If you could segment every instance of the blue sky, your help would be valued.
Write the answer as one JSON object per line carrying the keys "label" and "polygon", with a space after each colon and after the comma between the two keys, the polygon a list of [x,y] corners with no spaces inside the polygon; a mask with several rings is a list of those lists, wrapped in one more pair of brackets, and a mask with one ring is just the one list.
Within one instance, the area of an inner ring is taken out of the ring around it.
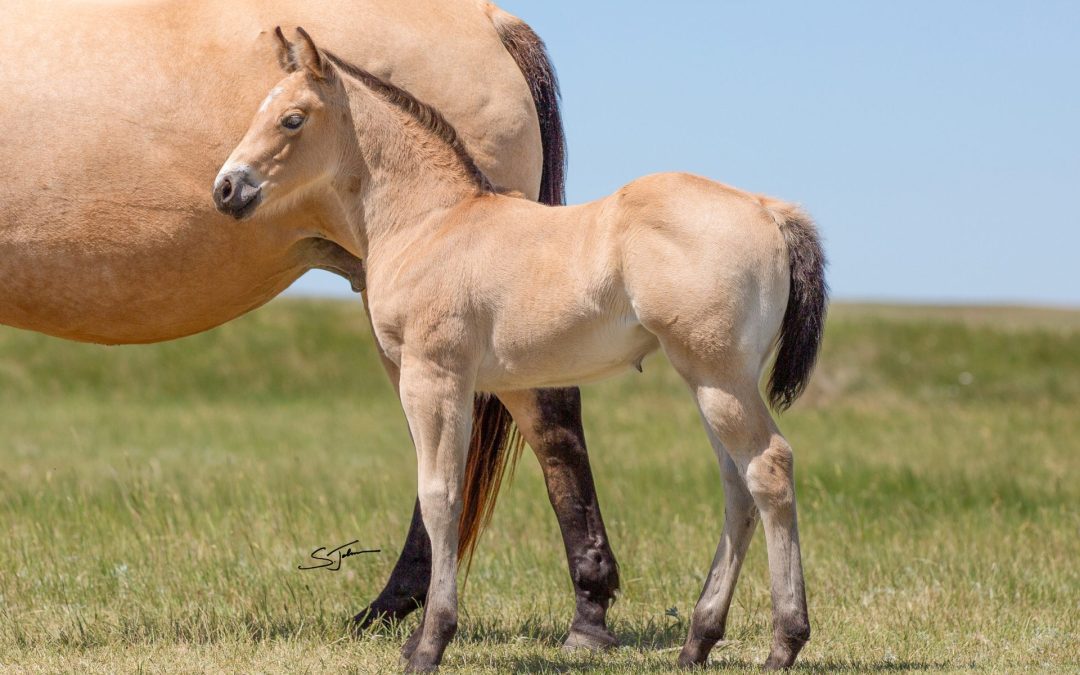
{"label": "blue sky", "polygon": [[[829,280],[836,298],[926,302],[1001,302],[1080,306],[1080,203],[1080,2],[732,2],[502,1],[501,6],[527,20],[546,41],[560,74],[569,147],[568,197],[573,203],[601,197],[636,177],[658,171],[691,171],[746,189],[802,203],[818,219],[831,261]],[[345,293],[348,285],[323,273],[311,274],[293,291]]]}

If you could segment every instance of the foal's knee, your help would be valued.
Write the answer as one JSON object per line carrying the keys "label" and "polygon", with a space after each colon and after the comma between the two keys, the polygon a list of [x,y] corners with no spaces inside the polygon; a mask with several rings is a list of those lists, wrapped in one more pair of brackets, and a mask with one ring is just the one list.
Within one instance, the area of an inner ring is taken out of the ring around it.
{"label": "foal's knee", "polygon": [[457,523],[460,518],[463,503],[462,496],[457,492],[440,483],[421,487],[418,492],[420,502],[423,521],[429,535],[433,539],[445,528]]}
{"label": "foal's knee", "polygon": [[768,446],[764,451],[749,459],[745,471],[747,486],[760,509],[785,510],[791,508],[794,503],[793,470],[794,457],[790,445],[780,435],[773,435]]}

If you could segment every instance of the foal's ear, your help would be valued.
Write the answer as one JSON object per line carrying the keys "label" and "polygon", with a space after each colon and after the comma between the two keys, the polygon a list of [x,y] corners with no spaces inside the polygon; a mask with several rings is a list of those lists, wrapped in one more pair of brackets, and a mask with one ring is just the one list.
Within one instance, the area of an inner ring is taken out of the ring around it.
{"label": "foal's ear", "polygon": [[300,39],[298,43],[293,46],[292,52],[298,66],[306,69],[315,77],[321,80],[326,78],[327,70],[325,61],[309,34],[303,28],[298,26],[296,31]]}
{"label": "foal's ear", "polygon": [[326,79],[327,70],[325,61],[308,33],[301,27],[297,27],[296,31],[300,39],[296,44],[291,42],[285,37],[280,25],[274,31],[276,39],[277,54],[280,65],[288,74],[304,69],[319,80]]}
{"label": "foal's ear", "polygon": [[279,25],[274,29],[276,53],[279,63],[283,70],[289,73],[295,72],[298,68],[294,55],[294,45],[288,41]]}

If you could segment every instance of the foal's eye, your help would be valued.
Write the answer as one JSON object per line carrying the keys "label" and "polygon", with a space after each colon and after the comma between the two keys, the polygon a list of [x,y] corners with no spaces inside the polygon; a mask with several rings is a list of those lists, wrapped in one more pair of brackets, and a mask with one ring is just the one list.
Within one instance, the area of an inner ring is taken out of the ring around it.
{"label": "foal's eye", "polygon": [[292,113],[281,119],[281,126],[289,130],[297,130],[304,124],[306,117],[299,113]]}

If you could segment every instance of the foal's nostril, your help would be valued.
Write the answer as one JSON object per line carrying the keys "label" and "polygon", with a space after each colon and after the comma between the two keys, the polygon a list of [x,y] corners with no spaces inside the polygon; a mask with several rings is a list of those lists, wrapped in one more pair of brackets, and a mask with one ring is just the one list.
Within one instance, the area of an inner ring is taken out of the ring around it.
{"label": "foal's nostril", "polygon": [[216,180],[213,195],[215,205],[220,212],[241,219],[249,215],[258,205],[261,190],[259,186],[251,184],[247,173],[242,170],[230,170],[226,175],[222,175]]}

